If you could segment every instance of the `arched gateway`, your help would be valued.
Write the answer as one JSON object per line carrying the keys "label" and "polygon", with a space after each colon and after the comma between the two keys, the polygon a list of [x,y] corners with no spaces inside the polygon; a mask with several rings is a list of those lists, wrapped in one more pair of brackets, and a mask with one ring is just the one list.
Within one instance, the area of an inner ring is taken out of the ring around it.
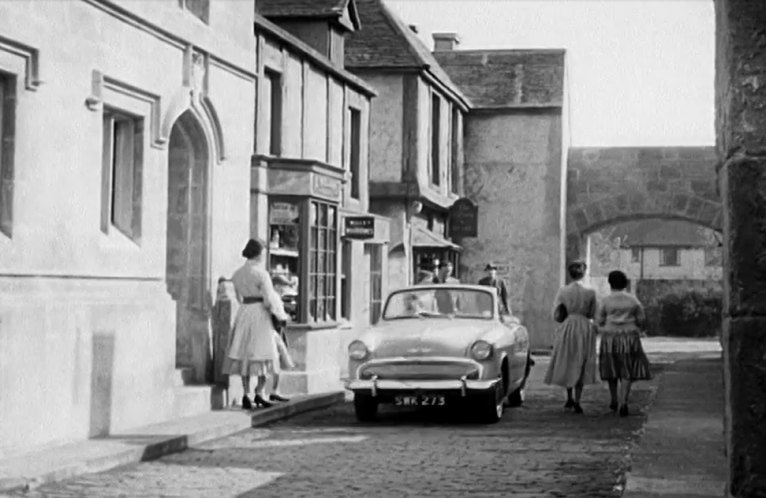
{"label": "arched gateway", "polygon": [[717,159],[715,147],[625,147],[603,148],[588,147],[569,149],[567,173],[566,234],[566,260],[584,256],[584,245],[588,234],[605,226],[642,218],[658,218],[686,220],[718,231],[722,227],[722,208],[716,188],[715,166]]}

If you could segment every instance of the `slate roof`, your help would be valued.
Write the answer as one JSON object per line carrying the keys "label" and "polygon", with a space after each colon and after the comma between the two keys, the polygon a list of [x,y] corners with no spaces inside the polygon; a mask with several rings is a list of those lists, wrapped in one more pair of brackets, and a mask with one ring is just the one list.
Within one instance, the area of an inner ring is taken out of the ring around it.
{"label": "slate roof", "polygon": [[356,5],[362,28],[347,36],[345,46],[345,67],[349,69],[424,69],[430,71],[434,77],[467,103],[466,96],[439,64],[428,48],[414,32],[386,6],[383,0],[356,0]]}
{"label": "slate roof", "polygon": [[342,14],[349,0],[256,0],[256,10],[262,15],[267,18],[276,17],[335,17]]}
{"label": "slate roof", "polygon": [[610,238],[620,237],[624,247],[703,247],[711,244],[704,235],[704,229],[695,224],[683,221],[671,220],[653,220],[642,220],[625,223],[617,226],[611,231]]}
{"label": "slate roof", "polygon": [[353,0],[256,0],[256,12],[266,18],[271,19],[304,18],[337,18],[342,17],[346,9],[349,8],[352,21],[356,29],[360,29],[359,20]]}
{"label": "slate roof", "polygon": [[565,49],[541,49],[539,50],[459,50],[434,52],[434,57],[473,104],[477,108],[532,107],[561,106],[563,102],[565,57]]}

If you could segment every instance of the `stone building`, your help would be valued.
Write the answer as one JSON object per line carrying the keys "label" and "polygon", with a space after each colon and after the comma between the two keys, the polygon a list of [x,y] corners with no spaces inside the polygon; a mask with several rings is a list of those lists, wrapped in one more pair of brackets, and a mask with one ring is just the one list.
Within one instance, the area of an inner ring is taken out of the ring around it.
{"label": "stone building", "polygon": [[565,55],[564,50],[456,50],[457,36],[450,34],[434,34],[436,60],[470,100],[471,108],[465,119],[464,140],[465,162],[464,195],[479,206],[478,237],[459,240],[464,249],[460,275],[466,283],[478,281],[488,260],[499,265],[499,275],[507,280],[512,309],[529,329],[533,348],[548,347],[552,342],[550,307],[560,282],[565,241],[565,201],[566,155],[568,142]]}
{"label": "stone building", "polygon": [[394,288],[410,285],[417,277],[418,270],[430,268],[435,260],[450,260],[459,269],[461,247],[447,237],[447,217],[449,208],[462,193],[463,165],[463,121],[470,104],[463,93],[449,77],[411,27],[407,26],[380,0],[356,0],[362,28],[350,36],[346,48],[346,67],[376,88],[379,94],[372,107],[370,142],[370,203],[372,211],[391,218],[391,245],[388,256],[390,286]]}
{"label": "stone building", "polygon": [[7,453],[35,446],[99,436],[210,409],[211,390],[207,387],[182,387],[180,367],[188,378],[204,382],[210,366],[209,317],[215,280],[240,265],[239,253],[249,234],[249,184],[255,110],[242,103],[254,101],[254,73],[253,1],[213,2],[206,0],[147,2],[89,0],[77,2],[0,2],[0,179],[0,421],[0,452]]}
{"label": "stone building", "polygon": [[344,69],[345,37],[360,28],[354,0],[310,1],[258,0],[255,22],[258,82],[255,153],[252,164],[251,203],[251,234],[269,241],[269,266],[275,278],[280,274],[292,281],[291,289],[284,293],[294,320],[287,333],[299,370],[283,374],[283,388],[289,392],[312,392],[336,389],[347,358],[346,348],[352,337],[377,320],[387,289],[387,257],[389,237],[389,219],[369,213],[368,170],[371,100],[377,92],[367,83]]}

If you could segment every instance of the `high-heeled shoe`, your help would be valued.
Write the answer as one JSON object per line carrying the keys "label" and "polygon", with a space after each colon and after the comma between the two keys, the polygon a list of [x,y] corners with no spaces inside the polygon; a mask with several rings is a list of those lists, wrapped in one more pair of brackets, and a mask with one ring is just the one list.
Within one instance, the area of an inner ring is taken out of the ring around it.
{"label": "high-heeled shoe", "polygon": [[269,396],[269,400],[271,401],[282,402],[288,402],[290,398],[287,398],[275,393],[271,393]]}
{"label": "high-heeled shoe", "polygon": [[247,395],[244,395],[242,399],[242,408],[245,410],[251,410],[253,406],[251,401]]}
{"label": "high-heeled shoe", "polygon": [[274,405],[268,401],[264,399],[258,394],[256,394],[253,399],[256,406],[268,408]]}
{"label": "high-heeled shoe", "polygon": [[565,410],[568,410],[574,408],[575,404],[573,400],[572,399],[568,399],[565,404],[564,407]]}
{"label": "high-heeled shoe", "polygon": [[616,402],[612,402],[611,404],[610,402],[609,409],[612,411],[617,411],[618,409],[618,403]]}
{"label": "high-heeled shoe", "polygon": [[579,403],[575,402],[573,408],[574,413],[577,414],[582,414],[583,412],[583,410]]}

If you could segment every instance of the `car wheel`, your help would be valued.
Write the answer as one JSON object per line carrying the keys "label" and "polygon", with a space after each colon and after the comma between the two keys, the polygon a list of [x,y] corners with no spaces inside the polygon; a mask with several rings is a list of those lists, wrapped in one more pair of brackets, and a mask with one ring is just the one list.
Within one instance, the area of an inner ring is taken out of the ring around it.
{"label": "car wheel", "polygon": [[497,423],[502,417],[504,410],[504,395],[505,389],[502,379],[496,385],[496,387],[483,395],[483,399],[481,405],[481,410],[480,417],[483,422],[488,423]]}
{"label": "car wheel", "polygon": [[377,400],[370,395],[366,394],[354,393],[354,402],[355,414],[358,421],[365,422],[374,421],[377,416],[378,404]]}

